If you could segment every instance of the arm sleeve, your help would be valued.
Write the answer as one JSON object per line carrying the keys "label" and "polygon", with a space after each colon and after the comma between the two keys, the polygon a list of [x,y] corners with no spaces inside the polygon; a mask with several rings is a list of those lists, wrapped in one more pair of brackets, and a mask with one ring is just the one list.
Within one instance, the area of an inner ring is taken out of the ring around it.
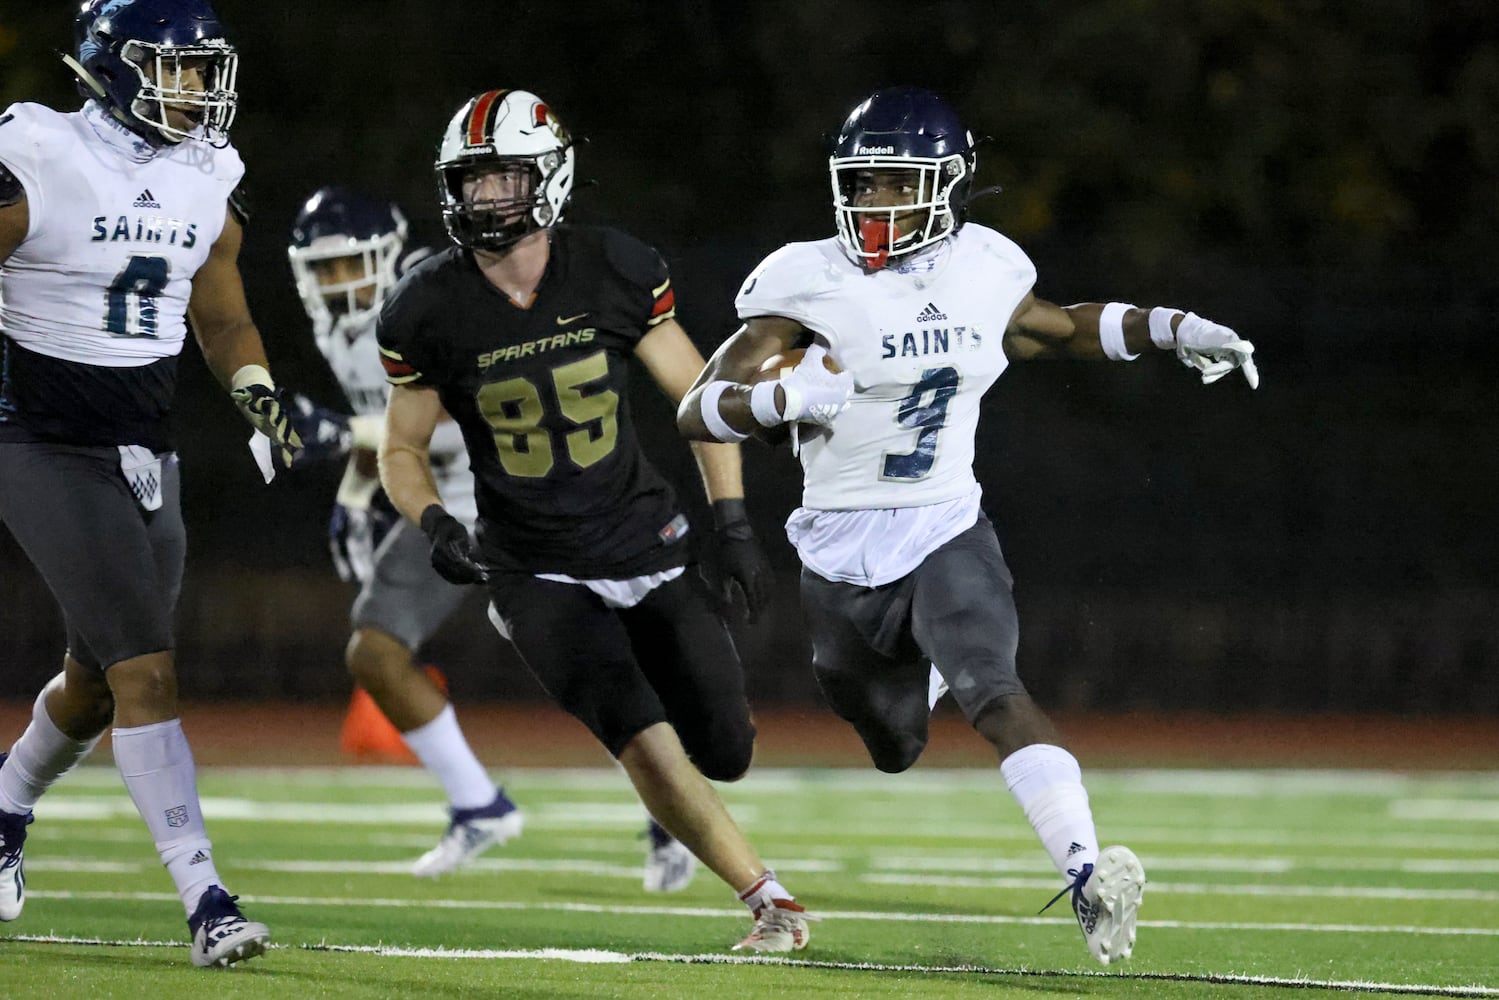
{"label": "arm sleeve", "polygon": [[420,326],[418,312],[413,306],[409,282],[402,282],[387,300],[381,311],[377,324],[377,341],[379,354],[387,382],[392,385],[421,385],[427,382],[428,377],[417,335]]}
{"label": "arm sleeve", "polygon": [[629,301],[632,319],[638,320],[634,325],[642,337],[656,326],[675,316],[674,292],[666,263],[657,251],[645,244],[621,232],[611,231],[606,236],[605,253],[610,265],[623,282]]}
{"label": "arm sleeve", "polygon": [[[46,209],[43,186],[40,179],[46,153],[29,104],[15,104],[0,113],[0,168],[9,175],[10,181],[0,176],[0,204],[12,204],[19,200],[17,193],[24,192],[29,204],[33,231],[37,220],[41,218]],[[5,198],[7,184],[13,189],[9,199]]]}
{"label": "arm sleeve", "polygon": [[776,316],[790,319],[827,338],[833,338],[834,332],[814,307],[814,298],[807,276],[821,274],[825,267],[810,244],[789,244],[769,255],[748,275],[735,299],[737,316],[744,321],[759,316]]}

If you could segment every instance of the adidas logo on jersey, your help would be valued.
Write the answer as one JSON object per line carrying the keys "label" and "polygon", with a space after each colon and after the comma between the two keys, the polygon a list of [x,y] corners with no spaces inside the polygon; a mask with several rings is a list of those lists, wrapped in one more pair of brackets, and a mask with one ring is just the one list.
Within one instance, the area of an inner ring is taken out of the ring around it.
{"label": "adidas logo on jersey", "polygon": [[133,203],[133,207],[138,208],[147,208],[160,209],[161,206],[149,189],[144,189]]}
{"label": "adidas logo on jersey", "polygon": [[916,322],[927,322],[942,321],[947,319],[946,314],[940,311],[936,305],[929,302],[926,307],[920,312],[916,318]]}

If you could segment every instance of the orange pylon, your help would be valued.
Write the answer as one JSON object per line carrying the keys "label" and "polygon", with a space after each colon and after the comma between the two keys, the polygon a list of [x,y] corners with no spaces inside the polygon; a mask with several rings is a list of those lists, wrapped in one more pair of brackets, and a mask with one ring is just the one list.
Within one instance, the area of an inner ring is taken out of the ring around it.
{"label": "orange pylon", "polygon": [[[405,742],[400,732],[381,711],[370,694],[362,688],[356,686],[340,733],[340,747],[343,752],[354,757],[383,763],[414,764],[420,763]],[[437,667],[428,664],[422,670],[440,691],[447,693],[447,679]]]}

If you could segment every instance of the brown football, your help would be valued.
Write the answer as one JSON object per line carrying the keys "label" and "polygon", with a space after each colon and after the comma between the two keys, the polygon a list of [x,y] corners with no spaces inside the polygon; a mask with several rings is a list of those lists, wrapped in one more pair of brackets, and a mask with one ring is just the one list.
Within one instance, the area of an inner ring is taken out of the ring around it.
{"label": "brown football", "polygon": [[[786,375],[803,360],[805,348],[792,348],[782,353],[774,355],[765,361],[755,375],[751,378],[750,383],[754,384],[782,378]],[[842,370],[830,356],[824,354],[824,367],[831,372],[838,372]]]}

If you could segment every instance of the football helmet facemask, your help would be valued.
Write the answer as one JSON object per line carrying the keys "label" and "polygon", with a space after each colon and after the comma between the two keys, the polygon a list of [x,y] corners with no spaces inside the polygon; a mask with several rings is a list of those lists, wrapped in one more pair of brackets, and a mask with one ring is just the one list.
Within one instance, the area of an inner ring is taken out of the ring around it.
{"label": "football helmet facemask", "polygon": [[[876,91],[852,110],[838,132],[829,162],[838,235],[851,257],[869,272],[879,270],[892,258],[909,255],[940,241],[960,228],[966,216],[968,194],[976,166],[973,136],[952,108],[933,92],[909,86]],[[873,172],[906,171],[915,190],[912,203],[894,206],[866,206],[857,204],[860,186],[867,185]]]}
{"label": "football helmet facemask", "polygon": [[[570,199],[574,176],[573,138],[540,97],[523,90],[492,90],[470,99],[457,111],[444,132],[435,165],[438,194],[444,223],[453,242],[468,249],[501,250],[535,231],[558,224]],[[515,197],[479,200],[464,194],[465,180],[482,173],[521,171]]]}
{"label": "football helmet facemask", "polygon": [[[223,147],[237,108],[237,52],[227,40],[223,27],[207,0],[88,0],[74,21],[78,55],[62,57],[78,77],[80,93],[99,101],[124,125],[155,146],[176,144],[190,138],[203,140]],[[186,129],[171,125],[168,106],[186,116],[190,124]]]}
{"label": "football helmet facemask", "polygon": [[[304,203],[294,223],[287,251],[296,285],[307,314],[319,328],[340,321],[360,323],[376,315],[397,279],[397,264],[407,237],[408,222],[397,206],[336,186],[321,187]],[[329,272],[330,261],[347,257],[357,264],[348,271],[332,274],[333,281],[319,280]]]}

